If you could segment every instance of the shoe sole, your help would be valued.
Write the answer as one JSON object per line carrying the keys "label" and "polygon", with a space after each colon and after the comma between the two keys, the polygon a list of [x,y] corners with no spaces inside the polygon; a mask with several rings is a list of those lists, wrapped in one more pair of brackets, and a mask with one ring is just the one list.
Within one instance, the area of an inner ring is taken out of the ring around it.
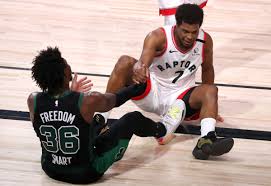
{"label": "shoe sole", "polygon": [[[222,138],[224,139],[219,139],[217,142],[213,143],[211,147],[213,147],[210,149],[212,149],[210,153],[209,154],[213,156],[220,156],[224,154],[229,152],[232,148],[234,144],[234,140],[231,138]],[[203,150],[204,152],[204,149]]]}
{"label": "shoe sole", "polygon": [[203,160],[207,160],[209,157],[209,155],[205,153],[200,149],[194,148],[193,153],[192,151],[193,156],[197,159]]}

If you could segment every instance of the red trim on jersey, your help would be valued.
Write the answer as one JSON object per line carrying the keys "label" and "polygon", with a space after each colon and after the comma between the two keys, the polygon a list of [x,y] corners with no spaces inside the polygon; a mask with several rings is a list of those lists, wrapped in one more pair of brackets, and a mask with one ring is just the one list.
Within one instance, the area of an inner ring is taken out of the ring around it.
{"label": "red trim on jersey", "polygon": [[199,5],[200,9],[201,8],[205,7],[208,1],[208,0]]}
{"label": "red trim on jersey", "polygon": [[[205,55],[205,43],[203,43],[202,52],[202,65],[204,63]],[[203,31],[204,33],[204,41],[206,41],[207,34]]]}
{"label": "red trim on jersey", "polygon": [[193,87],[189,88],[180,94],[177,98],[178,99],[182,99],[186,94],[186,93]]}
{"label": "red trim on jersey", "polygon": [[193,45],[190,49],[186,50],[185,51],[178,47],[178,46],[175,39],[174,32],[176,28],[176,26],[175,24],[172,28],[171,32],[172,36],[172,40],[175,47],[178,51],[184,54],[192,50],[194,47],[196,43],[196,40]]}
{"label": "red trim on jersey", "polygon": [[161,29],[165,35],[166,39],[166,44],[165,48],[160,52],[162,53],[154,56],[156,57],[160,57],[161,56],[166,52],[168,44],[167,39],[166,32],[164,28],[162,26]]}
{"label": "red trim on jersey", "polygon": [[[175,15],[176,13],[177,7],[173,8],[169,8],[163,9],[159,9],[159,15],[166,16]],[[206,5],[208,1],[208,0],[202,3],[203,4],[197,5],[201,8],[204,8]]]}
{"label": "red trim on jersey", "polygon": [[[199,118],[200,116],[200,111],[197,112],[191,116],[184,119],[187,121],[200,119]],[[189,88],[180,94],[177,98],[178,99],[182,99],[192,87],[190,88]]]}
{"label": "red trim on jersey", "polygon": [[140,100],[147,96],[151,89],[151,81],[149,77],[147,80],[147,86],[143,94],[140,95],[132,98],[130,99],[134,100]]}
{"label": "red trim on jersey", "polygon": [[175,15],[177,8],[170,8],[166,9],[159,9],[159,15],[166,16]]}

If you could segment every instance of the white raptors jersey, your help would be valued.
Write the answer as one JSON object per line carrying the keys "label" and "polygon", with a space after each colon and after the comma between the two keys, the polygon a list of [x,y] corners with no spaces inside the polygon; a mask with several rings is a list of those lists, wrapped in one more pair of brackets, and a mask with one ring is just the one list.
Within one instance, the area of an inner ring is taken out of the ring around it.
{"label": "white raptors jersey", "polygon": [[174,31],[176,27],[175,25],[173,26],[166,26],[162,27],[166,35],[167,41],[166,48],[163,54],[157,57],[155,57],[150,67],[150,75],[163,87],[173,90],[178,90],[183,88],[187,88],[195,86],[195,75],[198,68],[203,62],[204,47],[205,37],[205,33],[201,28],[199,31],[198,37],[194,44],[192,48],[186,51],[182,51],[176,44],[174,37]]}

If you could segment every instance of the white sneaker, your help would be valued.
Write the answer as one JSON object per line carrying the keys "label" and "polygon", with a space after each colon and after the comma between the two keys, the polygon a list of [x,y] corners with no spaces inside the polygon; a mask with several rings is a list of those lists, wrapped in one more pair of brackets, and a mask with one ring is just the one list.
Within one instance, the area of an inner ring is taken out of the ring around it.
{"label": "white sneaker", "polygon": [[169,143],[172,139],[176,137],[173,133],[174,133],[184,119],[186,113],[186,109],[185,104],[183,100],[177,99],[168,110],[161,122],[164,124],[167,130],[167,132],[165,136],[157,139],[158,143],[161,145],[163,145]]}

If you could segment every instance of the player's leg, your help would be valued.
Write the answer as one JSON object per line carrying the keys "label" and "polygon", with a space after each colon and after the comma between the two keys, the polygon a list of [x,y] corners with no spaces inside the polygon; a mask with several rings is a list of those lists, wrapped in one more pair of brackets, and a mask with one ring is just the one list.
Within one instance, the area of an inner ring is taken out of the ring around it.
{"label": "player's leg", "polygon": [[111,74],[107,84],[106,92],[110,93],[114,93],[116,92],[123,87],[132,84],[132,80],[133,68],[134,64],[138,61],[134,58],[126,55],[122,55],[118,60]]}
{"label": "player's leg", "polygon": [[186,107],[184,101],[181,99],[176,99],[173,103],[169,108],[164,116],[162,117],[161,122],[162,123],[164,124],[167,130],[167,131],[166,135],[157,139],[157,140],[160,145],[164,145],[170,142],[175,136],[174,134],[173,134],[180,124],[183,121],[186,114]]}
{"label": "player's leg", "polygon": [[217,156],[221,155],[230,151],[233,146],[234,142],[232,138],[217,138],[215,132],[216,119],[218,111],[218,90],[216,86],[212,85],[207,85],[203,84],[193,89],[189,98],[189,106],[193,109],[200,109],[201,127],[201,138],[199,139],[197,144],[193,151],[194,157],[198,159],[208,159],[209,155]]}
{"label": "player's leg", "polygon": [[174,93],[171,96],[175,97],[175,94],[178,96],[176,100],[168,100],[162,99],[167,102],[165,103],[170,105],[166,113],[162,119],[161,122],[166,125],[167,131],[167,135],[157,140],[160,145],[163,145],[168,143],[175,137],[174,133],[176,129],[177,129],[184,119],[189,119],[187,118],[194,117],[199,111],[200,110],[195,110],[190,107],[189,106],[189,102],[188,102],[190,95],[194,88],[190,88],[176,93]]}
{"label": "player's leg", "polygon": [[98,173],[103,173],[115,162],[122,158],[128,146],[130,140],[133,135],[134,134],[138,136],[145,137],[151,136],[156,137],[160,137],[166,134],[166,128],[162,123],[156,122],[148,118],[144,117],[141,113],[136,111],[126,114],[114,123],[111,125],[110,129],[101,134],[96,140],[95,145],[98,156],[93,162],[93,166]]}
{"label": "player's leg", "polygon": [[[132,78],[131,80],[133,65],[138,61],[134,58],[129,56],[123,55],[118,60],[111,74],[107,84],[106,92],[109,93],[114,93],[116,92],[125,86],[133,84],[132,83]],[[104,125],[109,117],[110,113],[110,111],[108,112],[100,113],[96,113],[94,116],[94,120],[102,125]]]}
{"label": "player's leg", "polygon": [[[176,103],[172,105],[171,109],[166,109],[167,106],[163,104],[165,97],[162,96],[164,95],[160,95],[162,91],[160,89],[159,83],[156,82],[155,78],[153,78],[151,73],[150,78],[150,79],[148,79],[146,84],[145,91],[140,95],[136,97],[132,98],[132,101],[141,109],[147,112],[155,113],[156,114],[160,116],[165,115],[165,117],[162,117],[161,121],[167,130],[167,135],[162,136],[156,139],[160,145],[162,145],[166,144],[172,140],[175,136],[172,131],[175,131],[178,126],[175,123],[177,122],[171,117],[181,117],[179,116],[175,116],[181,113],[176,113],[176,108],[178,109],[183,105],[181,100],[177,101],[175,101]],[[169,111],[166,115],[163,113],[167,112],[164,110],[169,110]],[[169,114],[173,114],[172,116]],[[178,123],[181,121],[177,121]],[[181,110],[182,112],[182,107]]]}

